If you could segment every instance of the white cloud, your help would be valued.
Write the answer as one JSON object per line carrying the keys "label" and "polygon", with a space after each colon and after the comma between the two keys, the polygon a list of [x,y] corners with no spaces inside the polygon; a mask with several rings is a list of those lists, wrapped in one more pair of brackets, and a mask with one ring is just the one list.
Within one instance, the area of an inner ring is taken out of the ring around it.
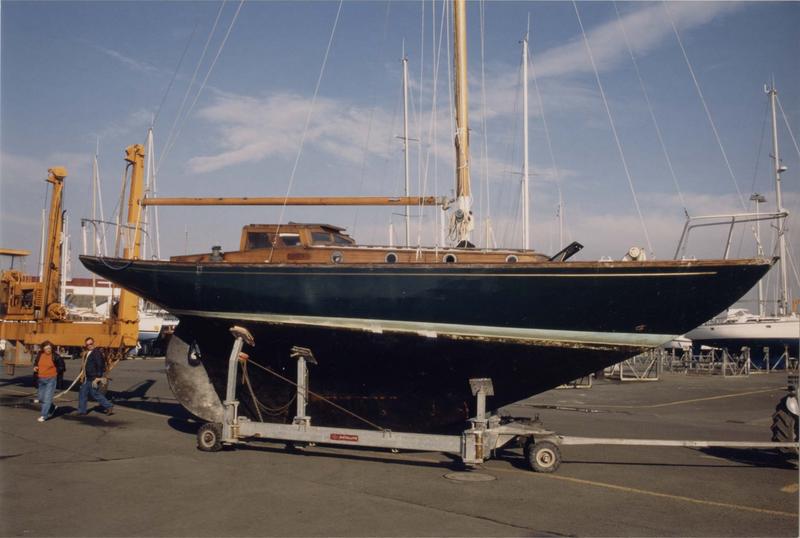
{"label": "white cloud", "polygon": [[[198,116],[218,126],[220,151],[214,154],[195,157],[188,161],[189,169],[195,173],[209,172],[240,163],[259,161],[270,156],[293,158],[299,148],[311,103],[310,99],[291,93],[282,93],[260,98],[223,96],[217,98],[213,104],[199,111]],[[339,158],[351,163],[360,163],[363,157],[364,146],[372,110],[361,106],[326,98],[318,98],[305,139],[305,149],[315,148],[335,158]],[[397,149],[390,144],[391,137],[388,132],[390,119],[385,111],[376,108],[372,122],[372,133],[369,150],[370,154],[385,157]]]}
{"label": "white cloud", "polygon": [[[622,16],[621,19],[631,47],[637,56],[644,55],[674,33],[664,8],[668,9],[672,18],[679,29],[688,29],[703,25],[717,17],[739,8],[741,4],[730,2],[672,2],[665,6],[659,2],[637,10]],[[560,76],[593,71],[582,36],[577,36],[570,43],[550,49],[538,55],[536,62],[537,76],[543,78]],[[610,21],[587,30],[587,38],[590,44],[595,62],[599,70],[609,69],[629,60],[629,56],[619,21],[614,17]]]}
{"label": "white cloud", "polygon": [[95,136],[99,137],[101,141],[107,138],[116,138],[129,136],[131,133],[135,133],[143,137],[143,133],[150,124],[153,118],[153,111],[145,108],[141,108],[130,113],[120,121],[116,121],[106,126],[98,131]]}
{"label": "white cloud", "polygon": [[134,71],[142,73],[161,73],[162,70],[146,62],[132,58],[118,51],[100,46],[95,46],[96,49],[125,65]]}

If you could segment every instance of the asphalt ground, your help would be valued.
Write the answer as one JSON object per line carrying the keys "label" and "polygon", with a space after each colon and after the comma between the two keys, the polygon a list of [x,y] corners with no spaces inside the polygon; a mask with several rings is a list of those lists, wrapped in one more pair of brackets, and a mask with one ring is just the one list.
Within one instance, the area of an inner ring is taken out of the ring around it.
{"label": "asphalt ground", "polygon": [[[798,473],[795,461],[764,450],[610,446],[562,447],[562,467],[553,475],[529,472],[519,449],[513,449],[469,475],[487,480],[455,481],[444,477],[459,469],[453,460],[443,454],[314,447],[289,452],[283,444],[258,442],[215,453],[197,451],[195,434],[200,425],[177,404],[167,386],[162,359],[123,361],[113,370],[111,392],[117,413],[108,417],[95,410],[85,417],[76,416],[77,392],[61,398],[56,418],[38,424],[38,407],[32,403],[30,368],[0,375],[0,532],[4,536],[752,536],[798,536]],[[515,416],[539,415],[545,425],[561,434],[604,437],[768,441],[771,412],[785,390],[785,373],[754,375],[747,378],[697,377],[666,373],[659,382],[596,382],[591,389],[553,390],[510,407]],[[68,362],[67,380],[78,370],[77,361]]]}

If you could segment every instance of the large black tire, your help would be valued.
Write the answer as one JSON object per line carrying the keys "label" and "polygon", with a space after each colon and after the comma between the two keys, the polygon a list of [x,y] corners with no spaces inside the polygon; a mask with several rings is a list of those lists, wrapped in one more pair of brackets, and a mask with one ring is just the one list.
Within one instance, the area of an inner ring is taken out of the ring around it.
{"label": "large black tire", "polygon": [[[782,399],[776,407],[775,411],[772,417],[772,424],[771,429],[773,442],[797,442],[799,438],[799,430],[800,422],[797,416],[790,412],[786,403],[789,396]],[[786,455],[797,455],[797,449],[788,448],[778,449]]]}
{"label": "large black tire", "polygon": [[557,470],[560,465],[561,459],[560,451],[557,445],[548,441],[543,441],[535,442],[531,439],[525,444],[525,457],[531,469],[536,472],[547,473],[551,473]]}
{"label": "large black tire", "polygon": [[201,451],[212,452],[220,451],[222,448],[222,444],[221,440],[222,436],[222,429],[220,423],[205,423],[199,428],[197,435],[197,446]]}

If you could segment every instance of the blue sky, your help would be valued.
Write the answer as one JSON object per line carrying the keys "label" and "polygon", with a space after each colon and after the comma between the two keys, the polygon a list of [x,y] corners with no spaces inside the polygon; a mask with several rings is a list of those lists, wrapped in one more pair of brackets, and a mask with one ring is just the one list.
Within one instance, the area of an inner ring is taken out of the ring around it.
{"label": "blue sky", "polygon": [[[559,185],[565,205],[567,239],[584,243],[583,259],[620,258],[629,246],[650,244],[657,258],[671,258],[683,224],[683,210],[625,41],[627,35],[689,213],[699,215],[742,210],[732,174],[746,202],[753,191],[763,192],[774,207],[763,84],[774,75],[784,113],[795,137],[800,135],[799,3],[788,2],[578,2],[578,7],[647,228],[642,228],[572,2],[486,2],[469,4],[471,128],[474,204],[481,230],[488,215],[498,246],[520,246],[521,95],[519,43],[530,15],[532,33],[530,43],[542,107],[530,76],[531,187],[534,248],[548,252],[559,250],[556,213]],[[47,168],[60,164],[68,168],[66,199],[74,252],[80,251],[79,219],[90,215],[91,162],[97,142],[106,216],[113,212],[119,192],[125,146],[143,142],[153,118],[159,195],[279,196],[286,194],[339,3],[333,2],[2,2],[0,117],[0,246],[38,251],[38,230]],[[401,52],[404,40],[411,78],[411,133],[412,193],[450,195],[453,187],[452,126],[448,97],[449,37],[441,39],[443,3],[417,2],[344,2],[290,190],[291,194],[397,195],[402,192]],[[159,213],[162,255],[236,247],[242,224],[276,221],[281,208],[164,208]],[[403,222],[396,209],[287,208],[282,220],[328,222],[346,227],[362,243],[387,243],[390,221],[399,235]],[[780,114],[781,157],[790,170],[783,177],[784,205],[796,215],[800,210],[800,160]],[[721,233],[698,236],[687,253],[699,257],[720,257],[723,247]],[[669,19],[675,23],[730,164],[730,174]],[[428,245],[436,241],[434,210],[415,218],[411,235]],[[754,251],[751,233],[740,231],[733,252],[744,258]],[[231,32],[210,74],[208,70],[229,27]],[[551,137],[554,160],[548,150],[543,114]],[[772,249],[769,226],[763,226],[766,244]],[[480,245],[487,242],[481,231],[475,232]],[[800,240],[791,245],[797,257]]]}

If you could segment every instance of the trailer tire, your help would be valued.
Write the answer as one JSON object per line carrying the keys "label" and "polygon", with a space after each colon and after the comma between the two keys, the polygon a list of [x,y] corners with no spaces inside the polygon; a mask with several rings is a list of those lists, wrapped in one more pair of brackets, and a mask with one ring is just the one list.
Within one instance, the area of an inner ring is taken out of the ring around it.
{"label": "trailer tire", "polygon": [[201,451],[212,452],[220,451],[222,448],[222,429],[220,424],[216,423],[205,423],[199,428],[197,435],[197,446]]}
{"label": "trailer tire", "polygon": [[[788,395],[782,399],[776,407],[772,417],[772,424],[771,429],[773,442],[798,442],[798,437],[799,421],[797,416],[790,411],[787,406]],[[782,448],[778,451],[786,455],[797,455],[797,449],[787,448]]]}
{"label": "trailer tire", "polygon": [[560,451],[557,445],[548,441],[543,441],[535,442],[531,439],[526,443],[524,451],[526,459],[531,469],[536,472],[547,473],[551,473],[557,470],[560,465],[561,459]]}

